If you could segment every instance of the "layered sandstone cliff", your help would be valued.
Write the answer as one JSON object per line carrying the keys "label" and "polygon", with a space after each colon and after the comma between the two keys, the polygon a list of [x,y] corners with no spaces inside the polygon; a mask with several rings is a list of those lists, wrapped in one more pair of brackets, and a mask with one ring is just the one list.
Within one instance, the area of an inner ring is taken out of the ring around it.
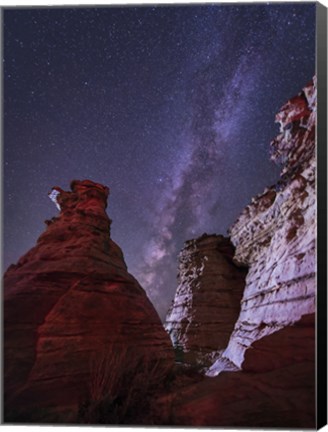
{"label": "layered sandstone cliff", "polygon": [[218,235],[209,235],[205,234],[199,238],[186,242],[184,248],[179,255],[179,272],[178,277],[179,283],[173,303],[167,315],[165,327],[170,335],[173,344],[185,362],[206,364],[211,359],[207,356],[214,351],[225,348],[239,314],[240,310],[240,302],[245,282],[245,271],[237,267],[232,261],[234,249],[228,238]]}
{"label": "layered sandstone cliff", "polygon": [[[221,358],[230,360],[238,367],[243,367],[245,351],[257,341],[287,326],[295,325],[304,315],[315,314],[316,270],[316,188],[315,184],[316,166],[315,141],[316,109],[316,90],[315,83],[310,83],[301,93],[287,102],[276,116],[276,121],[280,123],[280,134],[271,144],[273,150],[272,159],[282,163],[281,181],[253,199],[251,204],[247,206],[230,230],[231,241],[236,248],[234,261],[250,267],[246,278],[246,285],[241,303],[241,311],[228,345]],[[219,358],[209,371],[209,375],[215,375],[224,369],[225,362]],[[307,349],[304,345],[296,348],[302,357],[302,351]],[[312,337],[314,340],[314,320],[312,320]]]}
{"label": "layered sandstone cliff", "polygon": [[36,245],[14,265],[10,266],[4,277],[4,361],[5,421],[75,422],[81,401],[89,397],[94,385],[102,386],[96,374],[103,376],[109,371],[102,371],[98,368],[106,367],[104,361],[110,353],[119,352],[125,354],[121,366],[127,374],[130,367],[136,364],[136,359],[165,363],[168,368],[173,362],[173,352],[169,337],[163,328],[157,313],[139,284],[128,272],[121,249],[110,238],[110,221],[105,211],[109,192],[108,188],[88,180],[71,182],[71,191],[65,192],[56,186],[50,195],[60,210],[59,215],[47,222],[47,229],[39,238]]}

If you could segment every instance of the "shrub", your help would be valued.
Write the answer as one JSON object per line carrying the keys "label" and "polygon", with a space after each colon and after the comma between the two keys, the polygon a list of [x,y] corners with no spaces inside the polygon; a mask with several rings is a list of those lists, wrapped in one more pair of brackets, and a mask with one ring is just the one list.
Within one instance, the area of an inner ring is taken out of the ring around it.
{"label": "shrub", "polygon": [[92,358],[91,365],[89,397],[80,407],[79,414],[79,422],[91,424],[132,424],[136,425],[149,424],[153,423],[151,408],[152,399],[158,390],[168,377],[170,369],[166,362],[152,359],[149,355],[137,356],[125,347],[113,345],[110,350]]}

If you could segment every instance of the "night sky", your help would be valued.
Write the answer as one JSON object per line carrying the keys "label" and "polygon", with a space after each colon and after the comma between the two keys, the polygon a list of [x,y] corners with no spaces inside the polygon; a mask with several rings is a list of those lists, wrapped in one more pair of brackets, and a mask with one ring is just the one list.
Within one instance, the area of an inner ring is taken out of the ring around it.
{"label": "night sky", "polygon": [[161,316],[165,315],[176,290],[177,254],[185,241],[207,232],[224,234],[253,196],[277,180],[280,169],[269,160],[269,144],[280,128],[274,122],[275,113],[310,80],[315,72],[315,3],[237,4],[145,7],[5,9],[3,15],[4,48],[3,52],[4,104],[3,132],[4,252],[4,270],[32,247],[45,228],[44,220],[55,216],[58,211],[47,195],[53,185],[67,190],[72,179],[90,179],[110,187],[108,214],[113,221],[111,236],[122,248],[128,268],[146,290]]}

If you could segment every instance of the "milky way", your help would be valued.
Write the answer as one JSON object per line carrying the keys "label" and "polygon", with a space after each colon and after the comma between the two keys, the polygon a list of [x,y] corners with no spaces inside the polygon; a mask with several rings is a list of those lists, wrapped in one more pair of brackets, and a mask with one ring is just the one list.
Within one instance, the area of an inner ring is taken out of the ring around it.
{"label": "milky way", "polygon": [[205,232],[224,234],[250,199],[278,179],[279,169],[270,161],[269,144],[278,132],[274,117],[279,108],[311,79],[315,72],[315,3],[291,3],[287,4],[267,4],[152,7],[5,9],[4,14],[4,153],[4,269],[32,247],[44,228],[43,221],[58,212],[46,195],[53,185],[68,189],[71,180],[88,178],[109,186],[111,190],[108,213],[113,221],[111,235],[123,250],[129,270],[142,284],[163,318],[176,290],[177,255],[186,240],[197,237]]}

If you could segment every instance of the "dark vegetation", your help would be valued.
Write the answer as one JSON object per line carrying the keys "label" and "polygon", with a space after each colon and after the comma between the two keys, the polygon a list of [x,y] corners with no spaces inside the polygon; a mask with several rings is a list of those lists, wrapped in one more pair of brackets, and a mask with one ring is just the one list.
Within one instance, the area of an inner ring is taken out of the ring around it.
{"label": "dark vegetation", "polygon": [[123,347],[103,354],[94,358],[91,365],[91,378],[88,398],[81,403],[79,408],[78,419],[78,424],[139,425],[174,425],[174,417],[171,407],[175,391],[179,388],[202,379],[201,375],[191,367],[181,364],[176,364],[173,368],[160,360],[153,360],[148,356],[135,358]]}
{"label": "dark vegetation", "polygon": [[131,424],[140,425],[157,423],[151,407],[155,393],[164,388],[166,383],[170,380],[171,372],[167,364],[159,360],[154,360],[147,356],[138,358],[129,353],[127,349],[123,347],[112,350],[94,358],[91,364],[91,373],[89,397],[80,406],[78,418],[78,423],[91,424]]}

